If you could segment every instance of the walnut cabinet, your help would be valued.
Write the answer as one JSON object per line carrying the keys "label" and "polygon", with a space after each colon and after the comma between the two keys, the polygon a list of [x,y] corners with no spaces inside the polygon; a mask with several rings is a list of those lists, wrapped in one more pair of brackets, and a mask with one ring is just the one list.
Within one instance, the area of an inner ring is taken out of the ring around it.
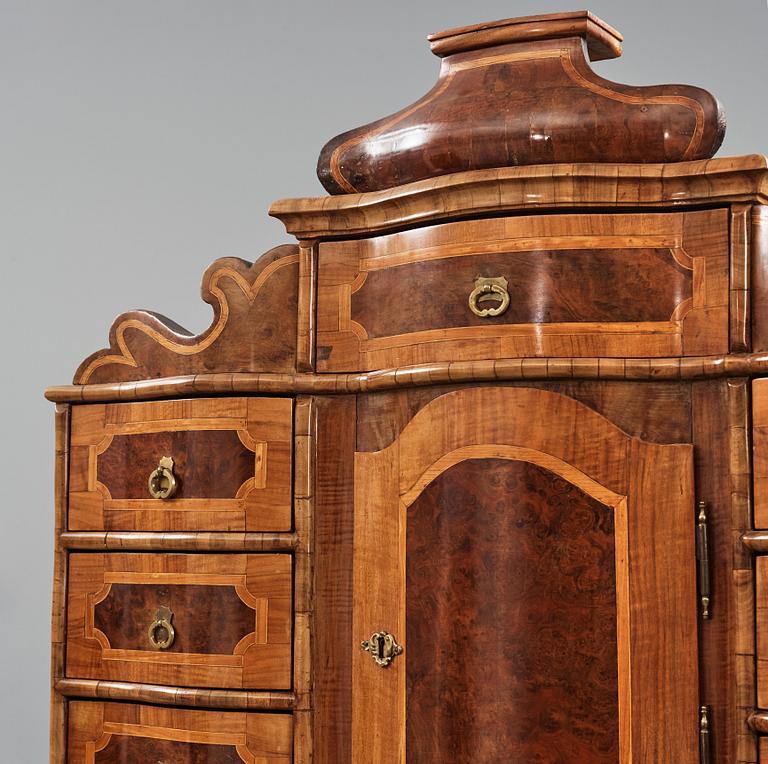
{"label": "walnut cabinet", "polygon": [[579,764],[768,764],[768,162],[761,155],[711,160],[699,154],[719,141],[705,91],[619,88],[568,64],[577,55],[618,56],[617,32],[590,15],[566,14],[463,30],[432,39],[446,80],[430,97],[447,99],[458,83],[514,83],[513,78],[474,77],[485,68],[524,65],[568,80],[580,99],[610,98],[625,122],[612,124],[613,156],[631,119],[670,120],[673,146],[665,163],[654,122],[635,127],[649,163],[554,161],[598,149],[576,130],[571,144],[553,121],[553,162],[488,167],[479,148],[461,172],[422,175],[441,161],[441,131],[416,159],[393,149],[371,165],[366,153],[395,123],[364,130],[324,149],[329,198],[280,200],[271,208],[297,242],[275,248],[254,263],[230,258],[215,261],[203,276],[202,296],[212,309],[211,327],[196,336],[151,312],[131,311],[116,318],[107,346],[79,364],[73,383],[46,391],[56,406],[56,530],[52,641],[51,763],[432,764],[436,762]]}

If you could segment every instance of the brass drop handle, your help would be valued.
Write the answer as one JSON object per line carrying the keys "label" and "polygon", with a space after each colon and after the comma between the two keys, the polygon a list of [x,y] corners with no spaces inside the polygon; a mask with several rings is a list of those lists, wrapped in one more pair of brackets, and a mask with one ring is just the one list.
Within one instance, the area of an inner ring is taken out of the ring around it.
{"label": "brass drop handle", "polygon": [[170,608],[163,606],[158,609],[155,619],[150,625],[148,631],[148,637],[151,644],[155,649],[164,650],[169,649],[173,644],[175,640],[175,630],[172,624],[173,614]]}
{"label": "brass drop handle", "polygon": [[156,499],[166,500],[172,498],[176,492],[178,487],[177,479],[174,473],[174,460],[170,457],[165,456],[160,459],[158,466],[150,475],[148,481],[149,494]]}
{"label": "brass drop handle", "polygon": [[[479,317],[494,317],[503,314],[509,306],[510,300],[508,289],[508,280],[504,277],[497,277],[491,278],[478,276],[475,280],[475,287],[470,294],[468,302],[471,311]],[[491,302],[496,304],[490,307],[481,308],[479,303]]]}
{"label": "brass drop handle", "polygon": [[403,647],[398,644],[394,636],[385,631],[381,631],[373,634],[369,639],[362,642],[361,647],[362,650],[370,653],[376,664],[381,667],[386,667],[395,657],[403,653]]}

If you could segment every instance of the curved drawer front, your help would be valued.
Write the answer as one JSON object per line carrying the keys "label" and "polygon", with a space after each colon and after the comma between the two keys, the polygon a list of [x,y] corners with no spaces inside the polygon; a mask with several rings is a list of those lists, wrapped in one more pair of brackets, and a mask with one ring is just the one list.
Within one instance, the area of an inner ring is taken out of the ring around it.
{"label": "curved drawer front", "polygon": [[286,554],[196,554],[72,554],[70,558],[68,607],[67,676],[72,677],[175,685],[248,689],[289,689],[291,684],[291,556]]}
{"label": "curved drawer front", "polygon": [[728,349],[729,269],[727,213],[723,210],[677,213],[542,215],[450,223],[364,240],[322,243],[319,247],[317,368],[325,372],[364,371],[424,363],[522,357],[660,357],[725,353]]}
{"label": "curved drawer front", "polygon": [[[162,531],[280,531],[291,529],[292,400],[283,398],[221,398],[138,403],[98,404],[73,407],[72,420],[69,521],[69,530]],[[169,493],[168,471],[173,475],[174,487]]]}
{"label": "curved drawer front", "polygon": [[109,702],[72,701],[69,705],[68,763],[73,764],[103,764],[181,762],[200,764],[234,764],[241,762],[272,764],[288,764],[291,760],[291,742],[292,717],[287,714],[275,714],[201,711]]}

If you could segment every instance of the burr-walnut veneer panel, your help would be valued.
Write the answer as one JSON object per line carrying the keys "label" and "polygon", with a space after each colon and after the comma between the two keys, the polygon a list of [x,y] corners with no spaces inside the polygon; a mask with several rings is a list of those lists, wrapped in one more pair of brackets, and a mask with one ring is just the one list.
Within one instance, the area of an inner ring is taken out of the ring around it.
{"label": "burr-walnut veneer panel", "polygon": [[[120,531],[282,531],[291,529],[292,402],[290,398],[247,398],[197,399],[144,403],[111,404],[76,407],[73,412],[70,468],[69,529],[75,531],[99,530]],[[162,457],[173,457],[178,489],[170,499],[152,498],[147,481]]]}
{"label": "burr-walnut veneer panel", "polygon": [[[291,555],[277,554],[224,555],[72,553],[69,559],[70,583],[67,604],[67,676],[156,684],[243,689],[289,689],[291,685],[292,590]],[[175,639],[166,648],[161,644],[172,627]],[[165,619],[165,623],[152,634],[152,625]]]}
{"label": "burr-walnut veneer panel", "polygon": [[69,706],[68,764],[145,764],[186,762],[190,764],[289,764],[291,760],[291,716],[283,714],[220,712],[161,708],[135,704],[74,701]]}
{"label": "burr-walnut veneer panel", "polygon": [[[702,212],[644,214],[527,216],[453,223],[367,239],[319,245],[317,367],[320,372],[362,371],[435,362],[541,356],[630,356],[641,357],[719,354],[727,351],[729,291],[728,217],[724,209]],[[470,308],[469,299],[477,277],[506,278],[510,304],[500,316],[476,316]]]}

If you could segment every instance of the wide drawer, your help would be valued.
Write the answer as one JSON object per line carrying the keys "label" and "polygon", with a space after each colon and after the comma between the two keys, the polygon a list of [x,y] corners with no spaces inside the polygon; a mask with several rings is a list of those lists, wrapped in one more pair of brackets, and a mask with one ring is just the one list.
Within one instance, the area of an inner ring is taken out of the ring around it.
{"label": "wide drawer", "polygon": [[317,369],[324,372],[371,370],[435,362],[543,356],[564,357],[660,357],[719,354],[728,351],[729,259],[728,217],[725,210],[670,213],[550,215],[524,216],[443,224],[369,239],[322,243],[319,248],[317,339]]}
{"label": "wide drawer", "polygon": [[292,583],[292,559],[288,554],[144,554],[72,553],[69,559],[66,670],[67,677],[138,682],[156,684],[244,689],[285,690],[291,687]]}
{"label": "wide drawer", "polygon": [[250,713],[189,710],[110,702],[71,701],[68,710],[68,736],[67,759],[70,764],[151,764],[191,762],[195,764],[232,764],[239,762],[266,764],[287,764],[291,761],[292,739],[292,717],[287,714]]}
{"label": "wide drawer", "polygon": [[[262,397],[183,400],[74,406],[72,411],[68,526],[70,530],[163,531],[283,531],[291,529],[292,399]],[[160,461],[171,459],[163,462],[175,481],[174,493],[163,498],[170,485]]]}

